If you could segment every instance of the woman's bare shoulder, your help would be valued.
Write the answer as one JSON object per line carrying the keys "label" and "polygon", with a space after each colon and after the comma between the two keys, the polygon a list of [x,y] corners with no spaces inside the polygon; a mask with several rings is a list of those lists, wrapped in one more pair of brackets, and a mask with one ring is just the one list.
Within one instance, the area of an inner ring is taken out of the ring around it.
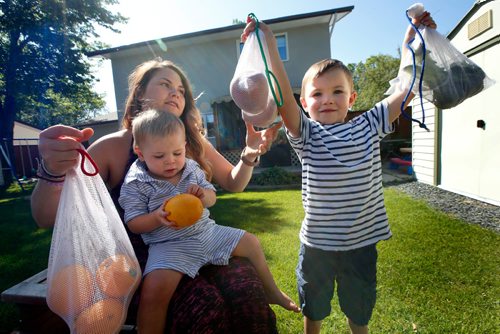
{"label": "woman's bare shoulder", "polygon": [[111,187],[123,177],[128,159],[132,141],[132,135],[130,130],[121,130],[104,136],[95,141],[89,148],[89,152],[99,167],[101,176]]}
{"label": "woman's bare shoulder", "polygon": [[128,130],[121,130],[108,134],[98,139],[90,146],[89,151],[103,151],[114,150],[118,148],[124,147],[128,150],[130,146],[132,139],[131,132]]}

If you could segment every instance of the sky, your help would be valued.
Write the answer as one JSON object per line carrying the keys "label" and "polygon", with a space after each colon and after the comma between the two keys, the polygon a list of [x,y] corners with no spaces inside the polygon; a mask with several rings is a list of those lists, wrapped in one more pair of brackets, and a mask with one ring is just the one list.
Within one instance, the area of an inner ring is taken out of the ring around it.
{"label": "sky", "polygon": [[[232,25],[234,19],[244,21],[249,13],[254,13],[259,20],[263,20],[313,12],[335,8],[354,6],[353,11],[338,22],[334,28],[331,40],[331,56],[346,63],[354,63],[363,62],[372,55],[383,54],[397,56],[408,23],[405,13],[406,9],[417,1],[403,0],[282,0],[247,0],[119,0],[119,4],[109,7],[113,12],[119,12],[130,20],[125,24],[116,26],[122,33],[116,34],[106,30],[98,29],[101,41],[106,43],[112,47],[126,45],[166,37]],[[428,0],[422,2],[426,10],[430,12],[438,25],[437,31],[446,36],[468,12],[476,1],[472,0]],[[96,91],[106,94],[107,108],[110,112],[116,110],[110,65],[106,64],[96,73],[100,80],[96,87]]]}

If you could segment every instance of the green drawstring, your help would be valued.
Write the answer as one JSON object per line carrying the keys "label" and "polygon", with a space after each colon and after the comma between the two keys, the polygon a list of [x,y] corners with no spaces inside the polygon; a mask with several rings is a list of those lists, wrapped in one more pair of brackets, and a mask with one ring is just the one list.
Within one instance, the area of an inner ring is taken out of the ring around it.
{"label": "green drawstring", "polygon": [[[269,85],[275,102],[278,107],[281,107],[283,104],[283,98],[281,88],[277,79],[273,73],[269,70],[264,51],[259,35],[259,22],[256,16],[252,12],[247,16],[255,20],[256,23],[255,30],[256,35],[260,49],[261,54],[265,67],[265,71],[267,79]],[[279,102],[273,87],[274,87],[271,80],[271,76],[274,81],[279,93],[280,100]]]}

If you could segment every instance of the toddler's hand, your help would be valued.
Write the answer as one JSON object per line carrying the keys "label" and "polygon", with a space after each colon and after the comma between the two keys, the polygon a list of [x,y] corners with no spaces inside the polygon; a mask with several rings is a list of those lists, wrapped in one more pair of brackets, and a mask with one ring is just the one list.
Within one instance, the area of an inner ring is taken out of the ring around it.
{"label": "toddler's hand", "polygon": [[205,194],[203,188],[196,184],[190,184],[187,189],[186,193],[193,195],[199,198],[200,200],[204,198]]}
{"label": "toddler's hand", "polygon": [[165,205],[168,200],[166,200],[163,205],[158,208],[158,209],[154,211],[154,213],[156,216],[161,225],[172,228],[177,229],[179,229],[175,222],[172,222],[167,219],[167,216],[171,213],[167,211],[164,211],[163,209]]}

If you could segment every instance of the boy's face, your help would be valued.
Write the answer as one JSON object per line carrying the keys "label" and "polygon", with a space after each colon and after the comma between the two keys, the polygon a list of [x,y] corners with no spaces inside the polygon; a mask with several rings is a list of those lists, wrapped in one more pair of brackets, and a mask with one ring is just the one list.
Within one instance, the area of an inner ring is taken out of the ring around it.
{"label": "boy's face", "polygon": [[186,143],[184,133],[180,130],[170,135],[161,137],[147,136],[141,144],[141,148],[135,146],[135,150],[140,160],[145,162],[149,170],[150,175],[158,179],[168,180],[180,173],[184,167],[185,163],[185,147]]}
{"label": "boy's face", "polygon": [[353,105],[357,95],[356,92],[352,91],[350,82],[346,74],[340,68],[335,68],[329,70],[318,77],[311,80],[306,84],[305,91],[305,96],[300,99],[303,107],[309,114],[312,119],[322,124],[332,124],[344,122],[349,108]]}

